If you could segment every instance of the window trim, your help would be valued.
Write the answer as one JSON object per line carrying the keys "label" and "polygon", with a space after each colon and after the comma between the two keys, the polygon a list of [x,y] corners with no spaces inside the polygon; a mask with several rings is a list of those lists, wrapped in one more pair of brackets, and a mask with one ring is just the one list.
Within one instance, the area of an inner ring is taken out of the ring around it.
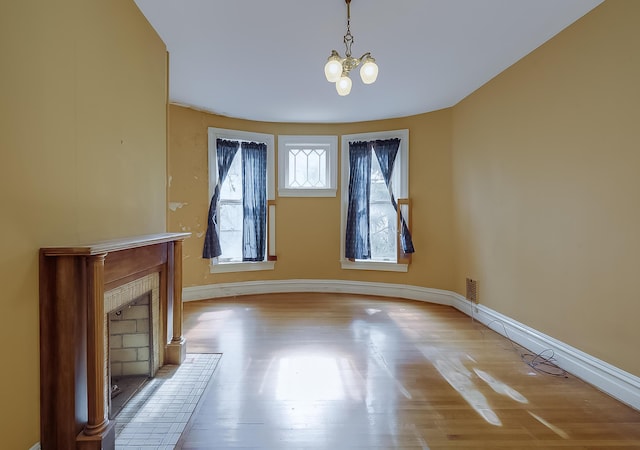
{"label": "window trim", "polygon": [[243,272],[256,271],[275,270],[275,261],[247,262],[231,262],[213,263],[213,260],[210,264],[210,273],[224,273]]}
{"label": "window trim", "polygon": [[[337,192],[338,150],[338,137],[335,135],[278,135],[278,195],[281,197],[335,197]],[[306,146],[327,147],[326,159],[327,165],[327,174],[328,187],[324,188],[292,188],[287,186],[289,169],[288,146]]]}
{"label": "window trim", "polygon": [[[273,134],[269,134],[236,130],[208,127],[208,166],[209,188],[209,200],[212,198],[217,181],[217,150],[216,141],[218,138],[222,139],[260,142],[264,142],[267,147],[267,201],[275,199],[275,140]],[[267,261],[269,255],[268,250],[264,261],[255,262],[251,261],[243,262],[217,262],[215,257],[210,260],[210,273],[221,273],[238,272],[262,270],[274,270],[275,266],[275,261]],[[274,235],[268,228],[267,235],[267,240],[269,240],[269,236]],[[266,227],[270,227],[269,222]],[[268,248],[269,242],[266,243]]]}
{"label": "window trim", "polygon": [[[398,151],[401,165],[394,167],[394,179],[397,175],[397,181],[394,185],[394,193],[396,198],[409,198],[409,129],[404,129],[387,131],[341,135],[341,204],[340,261],[342,269],[408,272],[408,264],[404,263],[381,261],[351,261],[345,257],[345,239],[349,184],[349,142],[358,141],[367,141],[396,138],[400,138],[400,147]],[[400,172],[396,172],[399,168]]]}

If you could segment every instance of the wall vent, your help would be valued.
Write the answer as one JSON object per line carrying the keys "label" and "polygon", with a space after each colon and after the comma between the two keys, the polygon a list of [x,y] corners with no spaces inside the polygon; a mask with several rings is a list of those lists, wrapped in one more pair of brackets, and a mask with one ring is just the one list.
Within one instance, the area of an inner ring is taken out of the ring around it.
{"label": "wall vent", "polygon": [[469,279],[471,278],[466,278],[466,299],[474,303],[478,303],[478,301],[477,280]]}

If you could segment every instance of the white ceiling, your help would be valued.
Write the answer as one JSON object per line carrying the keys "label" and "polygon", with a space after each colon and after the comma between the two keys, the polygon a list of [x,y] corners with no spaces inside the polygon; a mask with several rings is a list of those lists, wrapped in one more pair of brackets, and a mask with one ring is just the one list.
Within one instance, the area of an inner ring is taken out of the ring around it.
{"label": "white ceiling", "polygon": [[343,36],[346,31],[346,0],[134,0],[166,44],[170,55],[170,101],[222,115],[259,121],[326,123],[351,122],[399,117],[432,111],[452,106],[598,5],[603,0],[351,0],[351,31],[355,39],[352,50],[355,58],[370,51],[381,69],[376,83],[364,86],[357,71],[352,72],[353,87],[350,96],[340,97],[324,77],[323,68],[332,48],[344,56]]}

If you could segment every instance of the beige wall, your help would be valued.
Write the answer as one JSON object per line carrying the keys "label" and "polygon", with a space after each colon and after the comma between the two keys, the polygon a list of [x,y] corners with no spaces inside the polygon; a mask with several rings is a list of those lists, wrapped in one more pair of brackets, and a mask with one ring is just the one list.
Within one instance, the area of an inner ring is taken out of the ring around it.
{"label": "beige wall", "polygon": [[166,229],[166,48],[131,0],[67,1],[25,0],[17,2],[2,2],[0,9],[0,52],[2,59],[0,102],[0,192],[2,197],[0,266],[2,321],[0,332],[2,367],[0,374],[0,447],[10,449],[28,449],[39,440],[39,386],[38,249],[43,246],[77,243],[123,236],[162,232]]}
{"label": "beige wall", "polygon": [[[450,157],[451,135],[451,111],[447,110],[395,120],[349,124],[285,124],[254,122],[223,117],[172,105],[170,111],[169,175],[170,179],[169,202],[176,204],[169,214],[170,231],[190,231],[194,235],[184,243],[184,283],[185,287],[237,281],[287,279],[331,279],[373,281],[414,285],[444,289],[452,288],[453,258],[452,245]],[[408,273],[340,270],[340,198],[277,198],[277,246],[278,259],[275,270],[229,274],[209,274],[209,261],[201,258],[208,208],[207,127],[215,127],[266,133],[277,135],[302,134],[320,135],[327,134],[337,135],[408,128],[410,133],[410,191],[413,204],[413,235],[416,251]]]}
{"label": "beige wall", "polygon": [[457,251],[456,290],[463,294],[466,275],[478,279],[481,303],[640,377],[640,359],[638,355],[640,303],[638,284],[640,245],[640,115],[638,111],[640,104],[640,2],[633,0],[609,0],[453,108],[453,182]]}

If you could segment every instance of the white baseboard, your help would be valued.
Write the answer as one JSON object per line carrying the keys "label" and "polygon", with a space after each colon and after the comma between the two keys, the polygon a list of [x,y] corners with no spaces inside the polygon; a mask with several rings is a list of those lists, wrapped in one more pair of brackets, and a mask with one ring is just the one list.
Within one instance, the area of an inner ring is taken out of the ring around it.
{"label": "white baseboard", "polygon": [[41,450],[41,447],[39,442],[33,445],[33,446],[28,449],[30,450]]}
{"label": "white baseboard", "polygon": [[474,305],[456,292],[407,285],[339,280],[302,280],[291,280],[255,281],[217,284],[183,288],[183,302],[257,294],[300,292],[322,292],[372,295],[401,298],[451,306],[479,321],[493,330],[534,353],[552,350],[556,365],[635,409],[640,411],[640,378],[607,363],[482,305]]}
{"label": "white baseboard", "polygon": [[217,284],[183,288],[183,301],[187,302],[207,299],[248,295],[274,293],[315,292],[341,293],[371,295],[409,299],[447,305],[451,304],[451,293],[447,291],[413,286],[382,283],[339,280],[326,280],[301,279],[293,280],[255,281]]}

